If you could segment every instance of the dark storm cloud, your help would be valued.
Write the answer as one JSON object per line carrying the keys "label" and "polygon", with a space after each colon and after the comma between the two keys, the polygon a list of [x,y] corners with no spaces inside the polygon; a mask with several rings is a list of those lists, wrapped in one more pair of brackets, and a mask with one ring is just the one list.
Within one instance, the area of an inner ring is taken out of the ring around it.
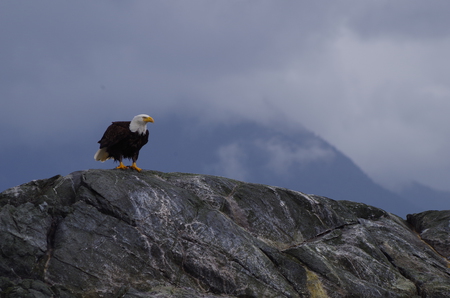
{"label": "dark storm cloud", "polygon": [[[135,115],[143,112],[154,116],[157,125],[158,119],[180,115],[204,125],[251,120],[267,126],[304,126],[318,133],[356,161],[365,171],[383,182],[413,179],[442,188],[447,187],[446,178],[450,176],[450,160],[446,155],[450,147],[447,136],[450,87],[447,54],[450,49],[448,10],[448,2],[398,1],[301,1],[294,2],[258,1],[83,1],[71,2],[49,1],[1,1],[0,6],[1,46],[0,53],[0,97],[2,101],[0,120],[2,140],[7,135],[9,155],[18,146],[45,148],[50,144],[66,148],[74,141],[93,145],[110,121],[131,119]],[[218,155],[232,159],[238,147],[230,147]]]}
{"label": "dark storm cloud", "polygon": [[448,13],[450,10],[450,3],[446,1],[436,1],[432,3],[421,1],[415,1],[402,0],[398,1],[368,1],[364,2],[365,9],[362,9],[349,20],[349,26],[363,38],[374,38],[386,36],[403,39],[431,39],[444,37],[450,35],[450,28],[448,25]]}
{"label": "dark storm cloud", "polygon": [[[1,81],[5,114],[1,121],[8,123],[12,116],[20,112],[34,113],[34,129],[53,133],[55,121],[74,120],[84,114],[86,125],[90,124],[99,110],[114,114],[114,109],[133,115],[134,111],[124,106],[123,101],[136,105],[152,107],[156,105],[172,109],[173,105],[202,106],[211,100],[212,95],[202,90],[206,85],[215,85],[218,89],[211,92],[222,92],[221,88],[229,88],[226,83],[236,75],[254,76],[256,72],[280,68],[290,60],[286,57],[308,51],[313,46],[321,43],[320,39],[314,37],[319,30],[324,35],[331,30],[331,20],[323,22],[324,7],[318,4],[298,5],[286,7],[263,1],[256,5],[250,2],[235,1],[227,2],[207,2],[203,1],[181,2],[174,6],[170,3],[138,1],[127,5],[121,5],[116,2],[91,2],[63,3],[50,1],[38,2],[2,3],[2,28],[7,28],[3,37]],[[30,125],[19,123],[17,128],[29,131]]]}

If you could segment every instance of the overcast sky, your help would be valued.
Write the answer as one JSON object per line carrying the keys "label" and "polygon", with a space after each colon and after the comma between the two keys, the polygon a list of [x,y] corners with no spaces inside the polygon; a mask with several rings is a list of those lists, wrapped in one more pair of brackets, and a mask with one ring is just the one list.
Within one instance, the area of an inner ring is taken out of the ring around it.
{"label": "overcast sky", "polygon": [[[388,187],[395,187],[412,179],[438,189],[450,190],[450,53],[450,1],[387,0],[321,1],[210,1],[43,1],[0,1],[0,140],[1,152],[9,152],[14,148],[43,148],[58,144],[70,144],[72,136],[82,136],[87,132],[99,137],[111,120],[130,120],[136,114],[147,113],[154,117],[157,125],[159,119],[182,113],[207,125],[248,120],[269,126],[290,127],[304,127],[316,133],[349,157],[377,182]],[[15,154],[4,158],[20,160],[20,150],[15,150]],[[0,168],[3,174],[10,169]]]}

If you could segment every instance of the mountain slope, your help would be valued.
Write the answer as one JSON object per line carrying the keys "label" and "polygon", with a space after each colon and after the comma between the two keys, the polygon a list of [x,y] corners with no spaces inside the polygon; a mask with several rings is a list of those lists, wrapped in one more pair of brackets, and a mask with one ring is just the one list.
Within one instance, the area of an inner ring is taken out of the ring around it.
{"label": "mountain slope", "polygon": [[[157,119],[156,123],[150,127],[150,141],[141,151],[138,163],[141,168],[172,172],[188,172],[218,175],[249,182],[269,184],[329,197],[335,199],[343,199],[370,204],[404,217],[409,213],[415,213],[430,209],[428,203],[433,197],[433,192],[428,192],[426,200],[412,195],[396,194],[375,183],[349,158],[318,136],[302,128],[281,128],[277,122],[267,125],[245,122],[210,125],[203,124],[200,119],[190,119],[173,115]],[[109,169],[115,166],[111,161],[101,163],[94,161],[92,157],[98,146],[97,142],[104,128],[97,131],[88,131],[84,134],[70,136],[70,140],[63,140],[40,147],[21,144],[9,143],[1,148],[2,155],[10,157],[4,160],[0,180],[0,190],[31,180],[49,176],[55,173],[67,174],[80,168],[98,168]],[[443,204],[432,208],[442,209],[449,205]]]}
{"label": "mountain slope", "polygon": [[188,126],[176,122],[166,126],[167,130],[155,132],[153,137],[166,145],[160,148],[155,148],[158,159],[154,169],[166,171],[174,171],[193,172],[218,175],[250,182],[274,185],[329,197],[334,199],[349,200],[361,202],[382,208],[403,217],[407,214],[419,212],[427,209],[415,204],[373,182],[366,174],[347,157],[328,143],[316,135],[304,129],[293,130],[289,129],[284,130],[271,128],[253,123],[242,123],[211,127],[195,126]]}
{"label": "mountain slope", "polygon": [[436,190],[424,185],[417,182],[413,182],[403,188],[399,191],[399,195],[411,201],[420,202],[424,205],[424,209],[431,210],[441,210],[443,209],[450,210],[450,192],[446,191],[442,191]]}

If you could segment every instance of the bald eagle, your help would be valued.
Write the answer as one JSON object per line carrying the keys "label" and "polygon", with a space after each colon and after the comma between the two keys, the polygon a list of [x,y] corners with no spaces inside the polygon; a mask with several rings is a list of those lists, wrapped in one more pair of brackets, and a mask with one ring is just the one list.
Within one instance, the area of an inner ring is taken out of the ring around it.
{"label": "bald eagle", "polygon": [[[118,169],[124,169],[131,168],[139,172],[141,171],[141,168],[137,167],[136,162],[138,158],[140,149],[148,142],[149,134],[147,127],[147,123],[154,122],[153,118],[145,114],[136,115],[131,121],[123,121],[113,122],[107,129],[98,143],[100,144],[100,149],[95,153],[94,158],[95,160],[104,162],[105,161],[112,158],[116,161],[119,161],[119,166],[115,167]],[[124,165],[122,159],[127,158],[132,160],[132,165],[128,167]]]}

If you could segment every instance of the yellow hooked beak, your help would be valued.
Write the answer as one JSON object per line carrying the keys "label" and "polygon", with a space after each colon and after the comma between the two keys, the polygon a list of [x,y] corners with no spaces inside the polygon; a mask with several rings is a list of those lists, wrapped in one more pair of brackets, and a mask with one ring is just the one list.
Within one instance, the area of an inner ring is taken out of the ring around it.
{"label": "yellow hooked beak", "polygon": [[153,118],[149,116],[150,117],[145,117],[143,118],[144,122],[148,123],[149,122],[154,123],[154,119]]}

